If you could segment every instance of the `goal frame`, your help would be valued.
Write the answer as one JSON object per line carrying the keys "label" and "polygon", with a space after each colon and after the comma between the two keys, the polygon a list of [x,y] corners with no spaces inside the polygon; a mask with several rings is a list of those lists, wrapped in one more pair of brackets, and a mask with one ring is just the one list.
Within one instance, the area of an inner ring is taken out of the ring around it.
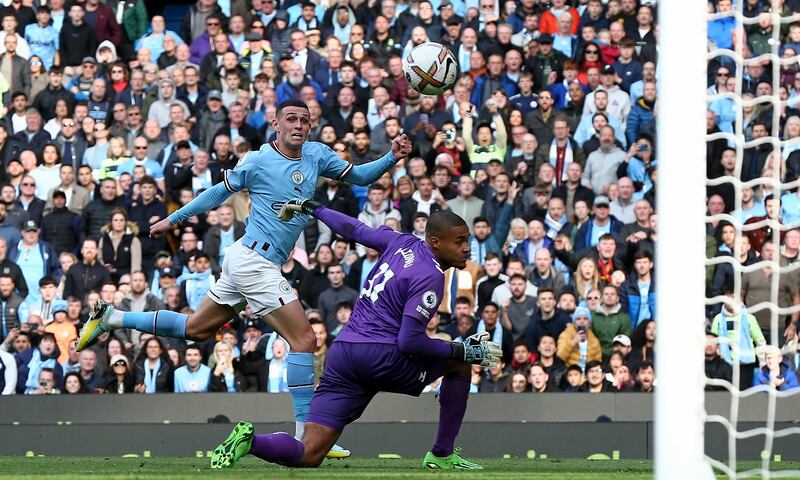
{"label": "goal frame", "polygon": [[657,316],[658,320],[658,385],[655,397],[655,473],[658,480],[682,478],[702,479],[713,478],[713,471],[704,454],[704,386],[705,248],[706,136],[707,4],[703,2],[667,0],[658,2],[659,34],[657,132],[658,185],[657,194],[659,239],[656,251],[656,276],[658,288]]}

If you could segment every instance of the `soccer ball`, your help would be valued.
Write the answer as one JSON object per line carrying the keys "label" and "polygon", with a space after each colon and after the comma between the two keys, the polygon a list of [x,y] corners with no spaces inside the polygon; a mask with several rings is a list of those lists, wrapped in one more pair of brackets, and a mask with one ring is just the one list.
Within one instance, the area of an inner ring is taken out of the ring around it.
{"label": "soccer ball", "polygon": [[438,43],[428,42],[413,48],[408,57],[403,60],[403,68],[405,76],[412,88],[423,94],[430,95],[442,94],[445,90],[452,88],[456,81],[458,74],[458,62],[453,53],[446,47]]}

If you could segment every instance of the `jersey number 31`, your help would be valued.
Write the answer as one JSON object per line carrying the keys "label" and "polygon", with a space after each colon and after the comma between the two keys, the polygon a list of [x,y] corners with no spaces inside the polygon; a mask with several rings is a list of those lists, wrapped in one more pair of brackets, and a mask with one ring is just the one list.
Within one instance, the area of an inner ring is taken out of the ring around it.
{"label": "jersey number 31", "polygon": [[383,263],[371,278],[367,281],[367,285],[361,291],[360,297],[368,297],[374,304],[377,300],[379,295],[385,288],[388,281],[395,276],[393,271],[389,269],[389,265],[387,263]]}

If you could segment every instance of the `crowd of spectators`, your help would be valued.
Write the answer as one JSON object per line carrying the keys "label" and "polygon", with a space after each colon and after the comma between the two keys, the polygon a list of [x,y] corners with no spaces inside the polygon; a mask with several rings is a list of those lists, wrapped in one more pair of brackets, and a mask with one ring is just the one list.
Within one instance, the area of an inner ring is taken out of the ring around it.
{"label": "crowd of spectators", "polygon": [[[243,233],[250,202],[243,191],[217,209],[186,221],[164,238],[149,238],[149,226],[211,186],[247,152],[273,140],[276,106],[290,98],[304,100],[312,114],[310,140],[325,143],[343,158],[358,165],[384,154],[394,138],[405,132],[414,142],[414,152],[368,189],[325,179],[314,199],[374,227],[382,225],[423,237],[428,216],[446,208],[463,216],[470,228],[471,257],[466,270],[447,270],[441,309],[428,326],[429,335],[457,341],[476,331],[487,331],[503,346],[504,362],[496,369],[473,369],[473,389],[480,392],[653,391],[655,380],[656,135],[658,50],[655,2],[631,0],[378,0],[356,1],[198,0],[170,30],[161,12],[165,5],[132,1],[14,1],[0,9],[0,86],[3,120],[0,127],[0,325],[0,391],[19,394],[286,391],[286,343],[248,309],[227,324],[209,342],[192,343],[119,329],[92,349],[77,353],[74,340],[90,306],[100,298],[125,311],[194,310],[214,283],[227,250]],[[303,303],[317,338],[315,372],[322,373],[327,347],[347,322],[364,280],[376,263],[379,252],[338,239],[326,226],[312,218],[282,270]],[[422,95],[410,87],[402,72],[402,57],[424,41],[438,41],[453,50],[461,72],[454,87],[441,96]],[[743,263],[778,254],[755,230],[735,243],[724,221],[709,224],[709,248],[716,256],[737,254]],[[770,197],[763,186],[742,192],[741,222],[753,217],[798,219],[800,196]],[[747,153],[742,175],[757,177],[778,166],[796,177],[800,151],[772,153],[763,146]],[[727,142],[708,142],[709,175],[734,172]],[[800,137],[800,118],[791,116],[796,66],[786,65],[786,137]],[[731,129],[733,106],[720,101],[709,105],[708,132]],[[708,91],[727,91],[735,65],[718,56],[708,68],[717,75]],[[733,268],[724,263],[708,272],[709,293],[732,284]],[[731,212],[732,190],[709,191],[709,213]],[[756,109],[745,114],[748,136],[769,135],[770,127],[755,120],[773,113]],[[736,35],[726,20],[709,28],[709,39],[722,47]],[[780,261],[796,261],[800,231],[786,231]],[[744,303],[759,301],[770,281],[752,277],[746,284]],[[745,82],[757,96],[768,83],[758,81],[771,67],[747,67]],[[786,51],[800,41],[800,27],[786,25]],[[715,317],[720,309],[708,308],[709,331],[723,336]],[[797,280],[785,287],[787,298],[797,303]],[[729,366],[732,353],[715,347],[714,354]],[[718,0],[713,8],[730,8],[730,0]]]}

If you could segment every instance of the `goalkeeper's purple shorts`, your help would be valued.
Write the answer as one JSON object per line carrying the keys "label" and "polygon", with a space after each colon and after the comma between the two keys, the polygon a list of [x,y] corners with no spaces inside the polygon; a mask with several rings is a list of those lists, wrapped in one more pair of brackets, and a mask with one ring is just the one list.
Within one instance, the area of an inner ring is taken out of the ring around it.
{"label": "goalkeeper's purple shorts", "polygon": [[438,362],[409,357],[401,353],[396,345],[372,343],[354,343],[335,341],[328,350],[326,367],[313,397],[307,421],[327,426],[337,431],[342,431],[346,425],[358,419],[377,392],[388,392],[419,396],[424,387],[443,375],[448,362],[444,360]]}

